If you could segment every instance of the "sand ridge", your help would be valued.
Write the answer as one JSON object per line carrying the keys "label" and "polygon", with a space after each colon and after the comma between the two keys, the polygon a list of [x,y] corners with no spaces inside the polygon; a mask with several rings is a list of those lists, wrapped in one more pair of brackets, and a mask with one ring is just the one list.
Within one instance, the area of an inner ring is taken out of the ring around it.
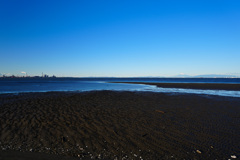
{"label": "sand ridge", "polygon": [[176,88],[189,89],[193,89],[210,90],[223,90],[236,91],[240,91],[240,84],[222,83],[163,83],[155,82],[157,83],[143,82],[108,82],[111,83],[120,83],[137,84],[141,84],[152,85],[163,88]]}

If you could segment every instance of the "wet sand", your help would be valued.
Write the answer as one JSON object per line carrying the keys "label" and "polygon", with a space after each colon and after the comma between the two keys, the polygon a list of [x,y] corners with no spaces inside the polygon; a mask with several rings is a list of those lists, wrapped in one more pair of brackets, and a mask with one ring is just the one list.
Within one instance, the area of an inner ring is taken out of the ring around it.
{"label": "wet sand", "polygon": [[136,82],[109,82],[112,83],[121,83],[138,84],[155,85],[155,86],[165,88],[175,88],[192,89],[200,89],[207,90],[205,89],[216,90],[227,90],[236,91],[240,91],[240,84],[230,84],[212,83],[154,83]]}
{"label": "wet sand", "polygon": [[91,158],[96,159],[164,159],[228,159],[232,156],[240,157],[240,98],[201,95],[183,94],[174,94],[142,92],[124,92],[102,91],[94,91],[81,93],[67,92],[25,93],[16,95],[10,94],[0,95],[0,159],[7,159],[14,160],[15,157],[26,159],[32,159],[35,157],[41,159],[87,159]]}

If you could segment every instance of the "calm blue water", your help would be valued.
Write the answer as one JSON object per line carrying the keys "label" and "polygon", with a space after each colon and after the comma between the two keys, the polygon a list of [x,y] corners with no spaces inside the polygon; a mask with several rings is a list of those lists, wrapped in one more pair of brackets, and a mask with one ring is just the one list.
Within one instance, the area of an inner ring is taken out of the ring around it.
{"label": "calm blue water", "polygon": [[223,96],[240,97],[240,91],[203,90],[187,89],[165,88],[159,88],[154,86],[133,84],[106,83],[109,82],[157,82],[180,83],[236,83],[240,84],[240,78],[20,78],[0,78],[0,94],[7,93],[33,92],[61,91],[83,91],[102,90],[106,90],[129,91],[144,91],[159,92],[182,93],[207,94]]}

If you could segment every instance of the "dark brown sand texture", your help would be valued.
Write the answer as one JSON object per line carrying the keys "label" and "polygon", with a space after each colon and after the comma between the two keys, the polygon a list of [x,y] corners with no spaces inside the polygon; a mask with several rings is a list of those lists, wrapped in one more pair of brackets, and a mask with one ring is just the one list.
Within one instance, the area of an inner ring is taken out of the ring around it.
{"label": "dark brown sand texture", "polygon": [[[116,158],[121,159],[230,159],[231,155],[240,156],[240,99],[238,98],[184,94],[171,94],[140,92],[124,92],[102,91],[77,93],[69,92],[29,93],[16,95],[8,94],[0,96],[0,159],[12,159],[13,155],[20,157],[22,156],[31,157],[31,152],[34,152],[33,156],[46,155],[45,159],[57,159],[53,155],[68,156],[73,158],[90,159],[112,159]],[[49,153],[52,158],[46,158]]]}

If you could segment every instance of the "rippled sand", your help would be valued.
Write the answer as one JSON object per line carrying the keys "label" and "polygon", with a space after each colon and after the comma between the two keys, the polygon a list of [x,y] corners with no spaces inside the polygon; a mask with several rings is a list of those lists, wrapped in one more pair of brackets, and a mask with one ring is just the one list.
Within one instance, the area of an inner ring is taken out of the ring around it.
{"label": "rippled sand", "polygon": [[233,155],[240,156],[239,148],[240,136],[240,98],[236,98],[185,94],[172,94],[137,92],[126,92],[99,91],[95,92],[74,93],[70,92],[29,93],[16,95],[9,94],[0,96],[0,150],[0,158],[15,155],[5,151],[21,151],[23,156],[32,152],[37,152],[88,159],[88,158],[101,159],[168,159],[228,159]]}

